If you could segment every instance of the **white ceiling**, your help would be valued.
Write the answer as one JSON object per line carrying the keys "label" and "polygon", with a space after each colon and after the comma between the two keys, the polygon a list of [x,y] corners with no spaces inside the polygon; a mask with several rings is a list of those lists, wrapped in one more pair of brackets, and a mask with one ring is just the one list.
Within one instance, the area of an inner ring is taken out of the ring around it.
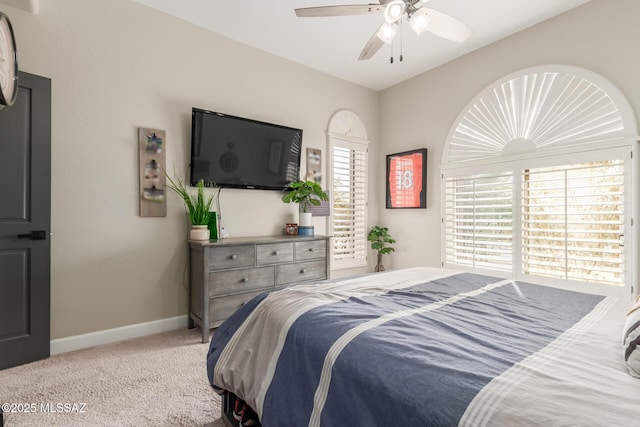
{"label": "white ceiling", "polygon": [[36,14],[39,12],[39,0],[0,0],[0,3],[8,5],[17,8]]}
{"label": "white ceiling", "polygon": [[382,12],[365,15],[313,18],[297,18],[293,9],[302,7],[351,4],[366,4],[368,0],[274,0],[215,1],[207,0],[134,0],[140,3],[181,18],[243,43],[273,54],[375,90],[381,90],[426,71],[488,44],[585,3],[590,0],[429,0],[427,6],[450,15],[470,26],[474,33],[467,42],[460,44],[440,38],[427,32],[418,37],[408,25],[404,25],[402,41],[403,62],[399,62],[400,44],[399,33],[394,44],[394,63],[390,63],[391,49],[387,44],[369,61],[357,61],[360,52],[373,33],[384,20]]}

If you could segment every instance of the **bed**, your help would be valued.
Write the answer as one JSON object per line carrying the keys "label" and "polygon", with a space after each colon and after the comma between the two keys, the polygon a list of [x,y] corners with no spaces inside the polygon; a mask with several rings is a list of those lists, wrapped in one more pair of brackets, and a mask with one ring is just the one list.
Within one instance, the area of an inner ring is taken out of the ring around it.
{"label": "bed", "polygon": [[216,391],[224,394],[223,412],[230,413],[235,402],[242,402],[254,409],[264,427],[309,426],[485,426],[565,426],[588,425],[627,426],[640,423],[640,379],[632,377],[623,352],[623,331],[630,303],[617,298],[575,292],[465,272],[420,267],[285,289],[255,297],[215,331],[207,357],[208,379]]}

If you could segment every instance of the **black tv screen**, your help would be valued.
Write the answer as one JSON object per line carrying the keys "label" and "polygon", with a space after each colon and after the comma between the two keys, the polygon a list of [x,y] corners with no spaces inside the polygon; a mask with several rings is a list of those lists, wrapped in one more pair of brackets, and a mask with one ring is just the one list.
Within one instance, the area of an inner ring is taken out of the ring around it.
{"label": "black tv screen", "polygon": [[292,182],[299,179],[302,138],[302,130],[298,129],[200,109],[192,108],[191,164],[190,184],[195,186],[202,178],[207,186],[215,185],[225,188],[239,188],[273,190],[283,190]]}

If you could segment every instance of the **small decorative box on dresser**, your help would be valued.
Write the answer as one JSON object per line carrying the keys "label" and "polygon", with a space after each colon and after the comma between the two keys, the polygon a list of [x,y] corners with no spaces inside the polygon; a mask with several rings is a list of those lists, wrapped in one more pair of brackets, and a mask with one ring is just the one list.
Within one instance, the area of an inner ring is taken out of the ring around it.
{"label": "small decorative box on dresser", "polygon": [[189,328],[193,328],[196,323],[202,330],[202,342],[208,342],[210,328],[216,327],[246,302],[255,296],[265,291],[282,288],[303,283],[327,279],[329,274],[329,236],[268,236],[264,237],[246,237],[222,239],[217,241],[190,241],[190,265]]}

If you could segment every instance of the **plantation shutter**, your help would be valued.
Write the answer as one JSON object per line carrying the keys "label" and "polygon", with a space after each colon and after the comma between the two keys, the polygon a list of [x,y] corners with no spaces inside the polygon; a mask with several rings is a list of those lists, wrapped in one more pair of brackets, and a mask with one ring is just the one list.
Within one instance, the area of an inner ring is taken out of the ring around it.
{"label": "plantation shutter", "polygon": [[446,177],[445,182],[445,231],[446,251],[445,258],[447,263],[477,268],[485,268],[510,272],[512,268],[513,234],[513,173],[504,173]]}
{"label": "plantation shutter", "polygon": [[621,242],[624,232],[624,160],[609,160],[573,165],[531,169],[523,171],[523,237],[522,269],[524,274],[553,277],[562,279],[624,286],[624,247]]}
{"label": "plantation shutter", "polygon": [[636,115],[622,92],[607,79],[582,68],[560,65],[546,65],[527,69],[508,75],[488,86],[469,102],[452,127],[443,149],[443,178],[441,184],[443,217],[442,230],[442,266],[470,270],[483,265],[500,270],[506,268],[500,255],[494,267],[490,265],[493,259],[470,246],[479,241],[483,252],[489,245],[482,240],[476,199],[465,192],[479,173],[491,178],[496,172],[509,171],[513,174],[512,218],[513,228],[511,278],[601,294],[621,296],[628,292],[635,295],[640,269],[637,262],[638,232],[632,216],[638,211],[638,129]]}
{"label": "plantation shutter", "polygon": [[331,155],[332,171],[331,205],[332,209],[332,268],[336,269],[362,266],[366,265],[367,244],[366,235],[366,219],[367,205],[366,201],[367,187],[367,144],[337,139],[332,139]]}

